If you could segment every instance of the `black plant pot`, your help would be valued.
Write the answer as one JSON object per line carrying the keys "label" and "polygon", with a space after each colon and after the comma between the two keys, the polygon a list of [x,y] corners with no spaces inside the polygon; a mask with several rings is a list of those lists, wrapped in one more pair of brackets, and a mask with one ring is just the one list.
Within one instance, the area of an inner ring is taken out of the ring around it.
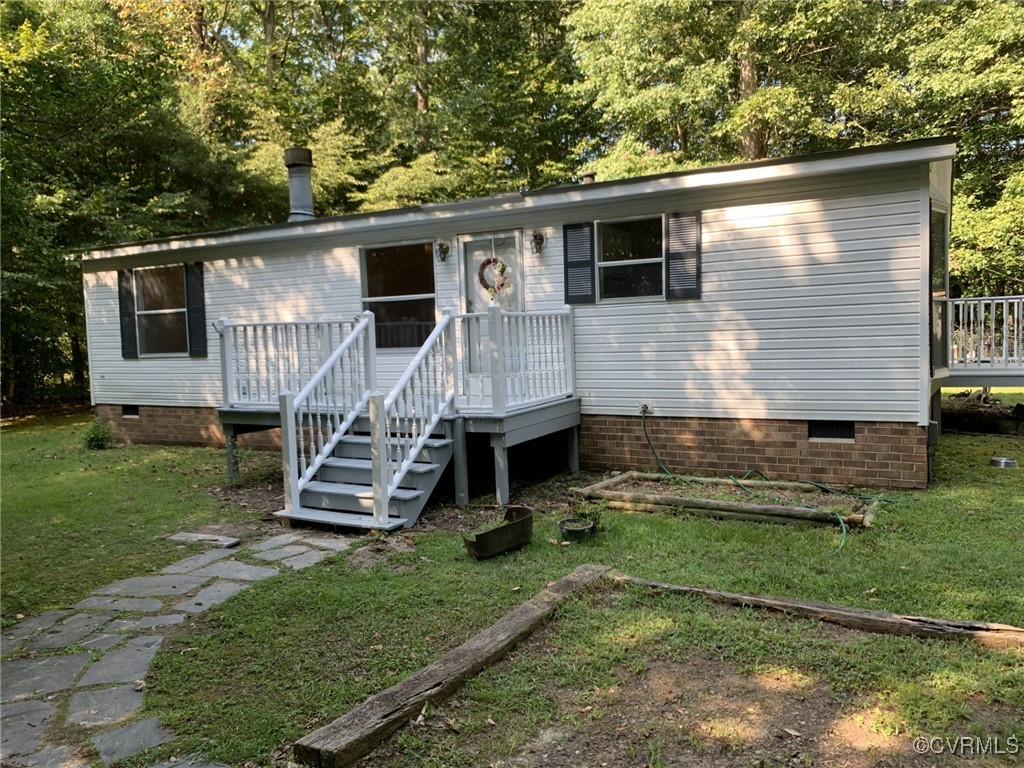
{"label": "black plant pot", "polygon": [[595,525],[593,521],[581,518],[567,518],[559,521],[558,525],[562,541],[579,541],[584,540],[592,536],[595,531]]}

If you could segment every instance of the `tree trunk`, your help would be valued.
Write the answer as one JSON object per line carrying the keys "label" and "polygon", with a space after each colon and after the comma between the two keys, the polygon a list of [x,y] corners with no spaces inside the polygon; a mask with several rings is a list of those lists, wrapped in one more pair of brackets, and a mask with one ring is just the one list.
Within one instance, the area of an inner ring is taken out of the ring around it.
{"label": "tree trunk", "polygon": [[[740,103],[746,102],[758,91],[759,81],[753,46],[749,39],[744,39],[739,60],[739,87]],[[747,117],[747,125],[742,129],[741,140],[741,153],[743,158],[747,160],[763,159],[766,155],[766,144],[763,136],[756,126],[753,117]],[[754,0],[743,0],[740,5],[740,34],[745,34],[743,27],[750,16]]]}
{"label": "tree trunk", "polygon": [[426,4],[420,4],[417,9],[416,50],[417,61],[415,86],[417,105],[417,120],[419,135],[420,151],[424,153],[430,151],[431,139],[428,118],[429,112],[430,86],[428,73],[429,59],[429,51],[428,28],[429,19]]}

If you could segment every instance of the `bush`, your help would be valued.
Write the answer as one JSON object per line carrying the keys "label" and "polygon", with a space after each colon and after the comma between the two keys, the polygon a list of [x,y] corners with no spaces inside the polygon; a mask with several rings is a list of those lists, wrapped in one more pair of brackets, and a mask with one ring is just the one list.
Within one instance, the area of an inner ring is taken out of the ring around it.
{"label": "bush", "polygon": [[86,432],[85,437],[85,444],[88,449],[93,450],[101,450],[106,449],[112,446],[114,442],[114,435],[109,423],[102,419],[97,418],[91,423]]}

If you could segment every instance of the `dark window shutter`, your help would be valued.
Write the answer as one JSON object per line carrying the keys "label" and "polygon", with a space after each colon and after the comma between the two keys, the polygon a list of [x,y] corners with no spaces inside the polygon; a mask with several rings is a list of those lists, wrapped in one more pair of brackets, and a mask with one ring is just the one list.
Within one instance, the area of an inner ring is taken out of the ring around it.
{"label": "dark window shutter", "polygon": [[135,310],[134,283],[132,270],[118,270],[118,293],[122,358],[135,359],[139,358]]}
{"label": "dark window shutter", "polygon": [[701,267],[700,262],[701,228],[700,212],[693,213],[673,213],[668,216],[668,247],[666,263],[666,299],[701,298]]}
{"label": "dark window shutter", "polygon": [[565,304],[580,304],[595,303],[596,299],[594,264],[594,227],[593,223],[563,225]]}
{"label": "dark window shutter", "polygon": [[205,302],[203,280],[203,262],[185,264],[187,316],[189,352],[190,357],[204,358],[208,356]]}

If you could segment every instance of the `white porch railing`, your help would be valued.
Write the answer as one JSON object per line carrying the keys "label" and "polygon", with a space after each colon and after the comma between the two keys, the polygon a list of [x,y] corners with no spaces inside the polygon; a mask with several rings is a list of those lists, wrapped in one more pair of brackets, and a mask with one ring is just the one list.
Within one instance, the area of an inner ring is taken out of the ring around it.
{"label": "white porch railing", "polygon": [[285,390],[279,396],[285,489],[285,506],[287,511],[299,510],[300,493],[314,476],[325,458],[331,455],[340,438],[347,432],[361,412],[365,412],[370,395],[376,387],[376,365],[373,313],[363,312],[351,332],[329,356],[323,364],[297,394]]}
{"label": "white porch railing", "polygon": [[371,458],[373,466],[373,513],[376,523],[387,523],[389,501],[422,451],[426,443],[446,413],[451,410],[454,399],[454,347],[452,331],[452,315],[445,313],[388,395],[376,393],[370,397],[369,412],[371,435]]}
{"label": "white porch railing", "polygon": [[949,310],[948,314],[950,346],[949,365],[951,370],[969,369],[998,371],[1007,369],[1024,367],[1024,296],[1007,296],[953,299],[948,301]]}
{"label": "white porch railing", "polygon": [[241,408],[272,409],[277,407],[279,395],[285,391],[297,392],[312,378],[339,344],[352,332],[354,320],[325,320],[301,322],[263,322],[255,323],[233,322],[221,317],[219,330],[220,334],[223,396],[223,407]]}
{"label": "white porch railing", "polygon": [[455,315],[456,379],[456,408],[460,412],[500,416],[547,401],[573,396],[574,388],[573,351],[573,317],[571,308],[550,312],[503,312],[495,305],[485,313]]}

